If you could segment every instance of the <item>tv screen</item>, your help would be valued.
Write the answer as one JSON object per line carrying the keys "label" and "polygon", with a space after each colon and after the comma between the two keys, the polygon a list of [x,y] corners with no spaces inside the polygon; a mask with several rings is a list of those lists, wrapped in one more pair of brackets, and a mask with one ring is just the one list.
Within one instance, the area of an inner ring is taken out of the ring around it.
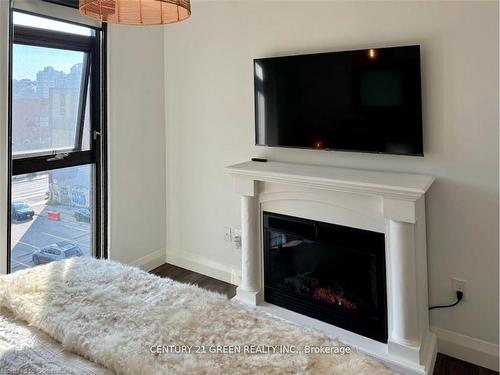
{"label": "tv screen", "polygon": [[256,138],[257,145],[398,154],[423,156],[420,67],[420,57],[419,46],[383,48],[257,59],[254,60],[254,87]]}

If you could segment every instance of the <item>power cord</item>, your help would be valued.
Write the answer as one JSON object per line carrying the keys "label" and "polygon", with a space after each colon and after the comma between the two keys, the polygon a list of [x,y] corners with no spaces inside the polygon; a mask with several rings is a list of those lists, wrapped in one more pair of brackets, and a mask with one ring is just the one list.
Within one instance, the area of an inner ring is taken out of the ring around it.
{"label": "power cord", "polygon": [[457,301],[452,304],[446,305],[440,305],[429,307],[429,310],[437,309],[442,308],[446,308],[453,307],[460,303],[462,301],[463,297],[463,292],[459,291],[456,291]]}

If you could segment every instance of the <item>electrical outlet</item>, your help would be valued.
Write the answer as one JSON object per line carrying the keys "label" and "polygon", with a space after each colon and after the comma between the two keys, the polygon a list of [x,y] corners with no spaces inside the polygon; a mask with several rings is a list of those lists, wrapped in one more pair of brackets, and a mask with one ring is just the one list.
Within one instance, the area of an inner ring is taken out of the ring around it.
{"label": "electrical outlet", "polygon": [[230,242],[232,241],[231,227],[224,227],[224,240]]}
{"label": "electrical outlet", "polygon": [[461,291],[463,294],[465,298],[465,294],[467,281],[462,279],[454,278],[452,280],[452,287],[454,292]]}
{"label": "electrical outlet", "polygon": [[237,249],[241,248],[241,229],[237,228],[234,228],[233,231],[233,240]]}

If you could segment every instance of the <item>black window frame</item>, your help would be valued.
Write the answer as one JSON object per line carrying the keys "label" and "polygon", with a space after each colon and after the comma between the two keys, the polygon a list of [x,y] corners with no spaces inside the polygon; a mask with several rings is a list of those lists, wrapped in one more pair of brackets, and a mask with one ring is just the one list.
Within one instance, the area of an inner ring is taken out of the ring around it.
{"label": "black window frame", "polygon": [[[11,222],[12,176],[63,168],[90,165],[94,165],[94,197],[93,254],[97,258],[108,258],[108,247],[107,218],[108,214],[107,189],[107,130],[106,60],[107,29],[105,24],[99,27],[74,22],[55,17],[38,14],[10,7],[9,41],[8,139],[8,187],[7,232],[7,273],[11,273]],[[77,126],[74,145],[73,149],[50,152],[22,154],[14,156],[12,152],[12,80],[13,48],[14,44],[19,44],[84,52],[86,57],[85,66],[82,72],[82,81],[77,118]],[[87,36],[13,24],[13,12],[26,14],[85,27],[93,30],[93,35]],[[81,151],[82,144],[86,106],[82,104],[86,102],[88,89],[90,89],[88,106],[90,110],[90,150]]]}

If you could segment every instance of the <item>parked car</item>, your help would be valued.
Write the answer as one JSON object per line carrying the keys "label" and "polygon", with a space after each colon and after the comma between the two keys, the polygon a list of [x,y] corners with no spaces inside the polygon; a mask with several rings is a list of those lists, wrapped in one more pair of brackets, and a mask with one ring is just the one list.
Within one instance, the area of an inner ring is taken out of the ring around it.
{"label": "parked car", "polygon": [[77,209],[74,213],[75,220],[81,222],[85,222],[90,223],[90,210],[87,208],[79,208],[81,209]]}
{"label": "parked car", "polygon": [[34,210],[26,203],[22,201],[18,201],[16,202],[12,202],[11,205],[11,219],[16,221],[20,221],[30,219],[32,219],[34,215]]}
{"label": "parked car", "polygon": [[62,260],[76,256],[82,256],[83,254],[79,247],[76,243],[68,241],[61,241],[56,243],[49,245],[35,252],[32,256],[33,263],[36,265],[43,264],[58,260]]}

